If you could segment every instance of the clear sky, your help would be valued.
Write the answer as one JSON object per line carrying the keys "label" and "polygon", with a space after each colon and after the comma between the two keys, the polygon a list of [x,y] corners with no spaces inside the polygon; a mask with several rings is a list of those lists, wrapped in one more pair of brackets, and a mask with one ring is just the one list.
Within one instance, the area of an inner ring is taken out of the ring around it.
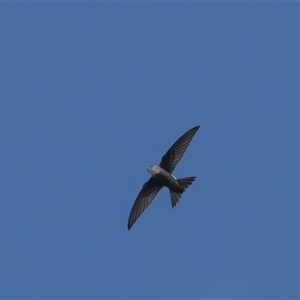
{"label": "clear sky", "polygon": [[[0,3],[1,46],[0,66],[1,78],[1,196],[0,225],[1,243],[0,298],[300,298],[300,7],[299,3],[96,3],[31,3]],[[162,156],[181,134],[196,125],[201,126],[175,171],[175,177],[197,176],[197,180],[184,194],[176,208],[172,209],[167,189],[162,190],[151,205],[128,232],[127,221],[131,207],[142,185],[149,177],[145,167],[159,163]]]}

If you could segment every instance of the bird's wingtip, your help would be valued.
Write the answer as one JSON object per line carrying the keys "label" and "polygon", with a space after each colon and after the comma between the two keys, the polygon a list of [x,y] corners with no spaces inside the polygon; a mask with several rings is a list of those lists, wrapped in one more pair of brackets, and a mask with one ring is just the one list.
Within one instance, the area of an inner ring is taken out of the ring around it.
{"label": "bird's wingtip", "polygon": [[132,225],[133,224],[128,223],[127,226],[128,231],[131,229]]}

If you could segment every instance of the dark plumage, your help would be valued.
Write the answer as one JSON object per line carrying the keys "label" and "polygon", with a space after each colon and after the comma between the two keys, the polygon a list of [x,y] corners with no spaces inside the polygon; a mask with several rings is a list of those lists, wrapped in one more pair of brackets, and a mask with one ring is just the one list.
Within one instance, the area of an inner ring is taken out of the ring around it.
{"label": "dark plumage", "polygon": [[153,200],[162,187],[166,187],[169,188],[172,207],[174,208],[179,201],[180,196],[197,177],[189,177],[176,179],[172,174],[176,166],[184,154],[187,148],[200,126],[196,126],[186,132],[174,143],[161,159],[159,166],[152,165],[147,168],[148,172],[151,174],[151,178],[144,184],[133,205],[128,220],[128,231]]}

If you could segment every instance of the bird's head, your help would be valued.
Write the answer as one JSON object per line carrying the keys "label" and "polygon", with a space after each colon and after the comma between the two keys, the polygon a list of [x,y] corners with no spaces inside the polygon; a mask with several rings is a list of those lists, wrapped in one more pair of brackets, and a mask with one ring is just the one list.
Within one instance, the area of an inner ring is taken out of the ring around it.
{"label": "bird's head", "polygon": [[159,172],[159,167],[155,165],[151,165],[147,167],[147,171],[151,174],[152,177],[156,176]]}

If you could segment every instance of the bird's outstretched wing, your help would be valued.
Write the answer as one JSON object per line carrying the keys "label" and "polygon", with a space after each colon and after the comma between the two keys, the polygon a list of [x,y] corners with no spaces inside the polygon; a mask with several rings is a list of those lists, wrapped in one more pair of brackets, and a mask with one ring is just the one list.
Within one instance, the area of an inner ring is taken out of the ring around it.
{"label": "bird's outstretched wing", "polygon": [[201,126],[196,126],[189,130],[180,137],[170,148],[165,154],[162,158],[159,166],[166,170],[167,171],[172,174],[176,166],[184,154],[187,148],[195,134],[200,127]]}
{"label": "bird's outstretched wing", "polygon": [[143,186],[136,199],[133,205],[129,216],[128,223],[128,230],[129,230],[144,211],[151,203],[154,199],[157,194],[163,186],[156,183],[156,181],[151,177]]}

